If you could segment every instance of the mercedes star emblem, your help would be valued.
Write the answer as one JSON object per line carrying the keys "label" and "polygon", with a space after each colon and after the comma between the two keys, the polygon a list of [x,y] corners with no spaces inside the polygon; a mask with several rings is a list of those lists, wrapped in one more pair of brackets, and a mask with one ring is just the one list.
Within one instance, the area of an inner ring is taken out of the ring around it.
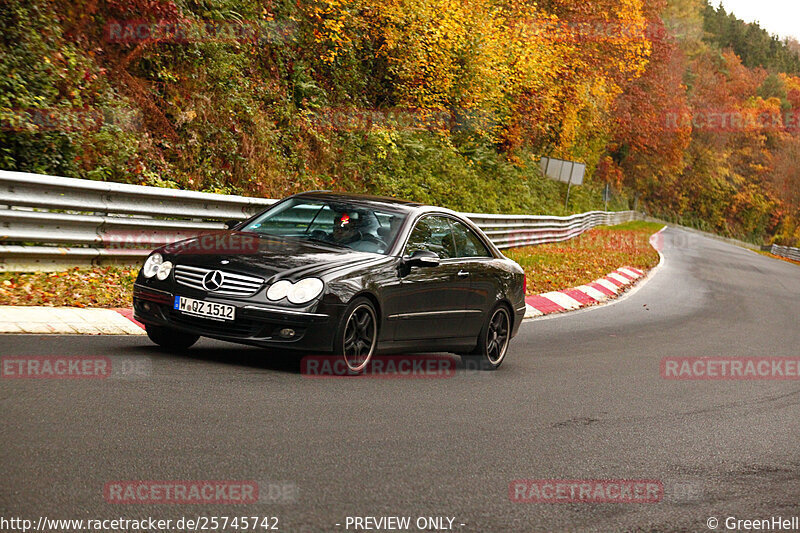
{"label": "mercedes star emblem", "polygon": [[215,270],[207,273],[202,280],[202,284],[205,289],[210,292],[217,291],[222,285],[224,280],[224,276],[221,271]]}

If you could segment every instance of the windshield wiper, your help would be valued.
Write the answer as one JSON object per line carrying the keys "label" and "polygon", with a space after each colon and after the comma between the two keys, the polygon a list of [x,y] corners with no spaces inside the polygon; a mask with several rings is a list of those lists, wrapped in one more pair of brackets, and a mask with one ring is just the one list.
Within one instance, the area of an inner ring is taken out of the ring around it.
{"label": "windshield wiper", "polygon": [[307,236],[302,237],[298,237],[299,239],[304,240],[310,241],[334,247],[341,248],[350,248],[343,244],[334,242],[319,238]]}

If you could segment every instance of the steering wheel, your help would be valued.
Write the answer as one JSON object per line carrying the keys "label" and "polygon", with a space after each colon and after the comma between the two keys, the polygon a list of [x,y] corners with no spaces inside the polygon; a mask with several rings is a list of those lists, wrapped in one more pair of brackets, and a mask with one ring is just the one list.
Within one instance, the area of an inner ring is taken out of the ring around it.
{"label": "steering wheel", "polygon": [[365,234],[361,234],[361,240],[374,242],[375,243],[381,245],[385,247],[386,246],[386,242],[384,240],[377,236],[371,233],[367,233]]}
{"label": "steering wheel", "polygon": [[317,230],[312,231],[310,235],[309,236],[314,239],[321,240],[330,240],[329,236],[325,231],[320,229],[315,229]]}

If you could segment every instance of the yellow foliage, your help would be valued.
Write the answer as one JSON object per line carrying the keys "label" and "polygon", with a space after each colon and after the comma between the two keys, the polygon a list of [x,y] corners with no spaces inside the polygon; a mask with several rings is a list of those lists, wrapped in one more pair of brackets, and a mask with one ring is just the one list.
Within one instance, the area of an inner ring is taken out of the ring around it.
{"label": "yellow foliage", "polygon": [[[562,125],[556,151],[568,152],[602,128],[622,82],[640,76],[645,69],[650,51],[642,0],[606,0],[594,3],[571,19],[563,20],[524,0],[493,1],[475,0],[323,0],[315,3],[309,15],[316,21],[316,39],[328,45],[325,61],[332,61],[356,39],[366,37],[381,44],[376,53],[386,60],[393,78],[395,104],[424,115],[425,111],[448,112],[471,121],[473,129],[498,141],[506,141],[511,147],[536,139],[526,138],[536,122]],[[520,109],[520,102],[526,102],[527,110]]]}

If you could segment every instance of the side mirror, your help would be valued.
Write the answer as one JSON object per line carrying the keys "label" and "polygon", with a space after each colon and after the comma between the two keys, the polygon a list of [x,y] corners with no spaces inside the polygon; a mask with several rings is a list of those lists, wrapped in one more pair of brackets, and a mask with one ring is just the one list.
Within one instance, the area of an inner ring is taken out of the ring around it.
{"label": "side mirror", "polygon": [[417,250],[403,260],[408,267],[437,267],[440,263],[440,259],[436,253],[426,250]]}
{"label": "side mirror", "polygon": [[241,221],[233,219],[225,222],[225,225],[226,229],[230,230],[234,228],[241,223]]}

